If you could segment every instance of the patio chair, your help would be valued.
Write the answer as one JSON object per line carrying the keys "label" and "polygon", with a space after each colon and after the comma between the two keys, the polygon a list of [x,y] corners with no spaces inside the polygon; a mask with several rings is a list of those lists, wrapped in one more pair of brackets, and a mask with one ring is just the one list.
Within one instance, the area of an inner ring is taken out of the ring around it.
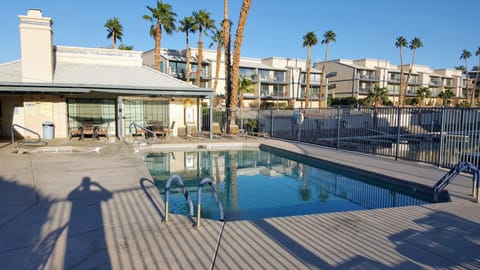
{"label": "patio chair", "polygon": [[214,122],[212,125],[212,132],[214,136],[221,136],[222,134],[221,128],[219,123],[218,122]]}
{"label": "patio chair", "polygon": [[70,127],[69,130],[69,140],[73,139],[71,138],[74,137],[79,137],[79,140],[82,139],[83,135],[83,127],[79,126],[81,127]]}
{"label": "patio chair", "polygon": [[105,123],[104,123],[98,126],[96,126],[96,136],[99,141],[99,136],[104,136],[107,140],[109,139],[108,136],[109,122]]}

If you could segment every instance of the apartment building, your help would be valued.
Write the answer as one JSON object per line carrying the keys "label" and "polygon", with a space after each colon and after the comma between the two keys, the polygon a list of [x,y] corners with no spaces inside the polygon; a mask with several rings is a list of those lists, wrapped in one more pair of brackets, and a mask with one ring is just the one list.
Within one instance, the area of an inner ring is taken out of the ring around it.
{"label": "apartment building", "polygon": [[[400,89],[400,78],[401,66],[392,64],[388,61],[379,59],[361,59],[357,60],[341,59],[327,61],[326,68],[326,74],[332,74],[328,81],[328,95],[336,97],[346,97],[365,98],[373,89],[375,85],[386,88],[390,98],[394,103],[398,102],[398,97]],[[432,98],[429,103],[433,105],[438,105],[436,98],[438,94],[446,90],[450,90],[455,94],[456,98],[467,98],[461,71],[450,69],[438,69],[434,70],[427,66],[414,64],[408,83],[406,97],[416,97],[416,91],[423,87],[427,87],[430,89]],[[403,80],[406,82],[409,69],[409,65],[403,65]],[[323,66],[323,62],[318,62],[313,65],[319,69]]]}
{"label": "apartment building", "polygon": [[[320,96],[321,70],[324,62],[314,63],[310,76],[310,99],[315,107],[319,99],[323,99],[327,96],[340,98],[344,97],[365,98],[373,89],[374,85],[387,88],[391,102],[396,103],[398,99],[400,84],[400,65],[395,65],[386,60],[376,59],[361,59],[357,60],[343,59],[337,59],[326,62],[326,92],[324,96]],[[255,106],[254,103],[267,103],[300,107],[305,98],[306,76],[306,59],[287,58],[283,57],[255,58],[241,57],[239,72],[241,77],[248,77],[253,83],[255,93],[245,95],[244,107]],[[408,82],[406,98],[414,98],[421,87],[427,87],[431,90],[432,98],[428,102],[433,105],[441,105],[441,100],[436,98],[439,93],[448,89],[454,93],[457,100],[468,98],[469,93],[465,88],[465,79],[460,71],[451,69],[432,69],[427,66],[415,64]],[[161,55],[161,71],[180,79],[185,80],[186,60],[186,51],[163,49]],[[204,57],[202,65],[201,87],[214,88],[215,74],[217,66],[215,50],[203,50]],[[225,75],[223,53],[219,67],[219,75],[217,87],[213,90],[219,96],[225,96]],[[191,83],[195,82],[197,63],[197,48],[191,48]],[[153,66],[153,50],[143,53],[144,65]],[[403,80],[407,79],[409,65],[403,65]]]}
{"label": "apartment building", "polygon": [[[284,106],[296,104],[300,107],[300,102],[305,99],[306,71],[306,59],[301,59],[280,57],[258,58],[241,57],[239,72],[241,77],[247,77],[253,82],[254,93],[245,93],[243,106],[248,107],[254,107],[261,103],[270,103],[276,106]],[[222,54],[221,61],[218,69],[219,73],[217,87],[215,87],[216,71],[217,67],[216,54],[215,50],[203,50],[203,56],[201,78],[201,87],[209,88],[213,88],[218,97],[225,97],[225,76],[224,59]],[[186,50],[180,50],[162,49],[161,54],[160,72],[161,71],[179,79],[186,80]],[[310,76],[311,94],[311,100],[319,100],[319,94],[321,75],[321,71],[312,67]],[[190,80],[193,85],[196,78],[198,49],[191,48],[191,66]],[[144,64],[150,67],[154,67],[154,50],[150,50],[143,53]]]}

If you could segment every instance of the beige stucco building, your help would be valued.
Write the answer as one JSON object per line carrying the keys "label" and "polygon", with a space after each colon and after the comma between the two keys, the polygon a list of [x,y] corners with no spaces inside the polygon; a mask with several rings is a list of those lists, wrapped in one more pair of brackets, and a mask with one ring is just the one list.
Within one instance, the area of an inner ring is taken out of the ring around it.
{"label": "beige stucco building", "polygon": [[[398,101],[398,97],[400,85],[400,76],[401,66],[393,64],[386,60],[374,59],[362,59],[356,60],[338,59],[336,60],[327,61],[326,68],[326,74],[332,74],[328,80],[328,94],[337,97],[346,97],[365,98],[373,89],[374,85],[386,88],[390,98],[394,103]],[[463,88],[465,83],[460,70],[444,69],[433,70],[427,66],[415,64],[413,66],[407,89],[406,97],[415,97],[416,91],[423,87],[428,87],[432,94],[431,105],[442,105],[437,103],[436,97],[439,93],[448,89],[455,93],[456,98],[466,98]],[[404,74],[403,79],[405,82],[408,74],[409,65],[404,65],[403,70]],[[315,67],[320,68],[324,65],[322,61],[314,64]]]}
{"label": "beige stucco building", "polygon": [[0,65],[0,136],[10,136],[12,132],[12,124],[20,125],[14,131],[15,135],[32,136],[32,132],[42,133],[43,123],[50,122],[54,124],[54,138],[70,137],[71,131],[89,122],[108,130],[108,135],[122,137],[130,133],[130,125],[134,122],[141,125],[147,125],[151,122],[160,123],[169,127],[175,122],[173,134],[185,133],[187,124],[194,127],[199,124],[199,109],[200,101],[213,95],[212,89],[199,88],[142,65],[142,52],[111,49],[58,46],[53,45],[52,19],[43,16],[41,10],[31,9],[26,16],[19,16],[21,59]]}
{"label": "beige stucco building", "polygon": [[[255,102],[279,103],[285,105],[289,103],[298,107],[305,98],[305,92],[306,60],[281,57],[255,58],[241,57],[239,75],[249,77],[254,84],[255,92],[247,95],[243,105],[253,107]],[[398,96],[400,81],[400,66],[381,59],[361,59],[357,60],[341,59],[327,61],[326,70],[328,88],[327,95],[333,97],[344,97],[365,98],[372,89],[375,84],[387,88],[390,99],[394,103],[398,101]],[[414,64],[407,92],[407,98],[414,98],[419,87],[427,87],[432,91],[431,105],[441,105],[440,100],[436,98],[439,93],[447,89],[452,90],[458,100],[468,97],[461,71],[450,69],[432,69],[427,66]],[[186,80],[186,50],[161,49],[161,71],[182,80]],[[214,87],[217,62],[215,50],[203,50],[202,87]],[[310,78],[311,86],[311,99],[314,107],[320,97],[319,92],[323,62],[318,62],[313,65]],[[221,96],[225,95],[225,73],[223,52],[219,69],[219,81],[215,93]],[[197,48],[191,48],[191,61],[192,65],[191,82],[195,83],[197,56]],[[143,53],[143,61],[145,65],[153,67],[153,50]],[[407,76],[409,65],[404,65],[404,81]]]}

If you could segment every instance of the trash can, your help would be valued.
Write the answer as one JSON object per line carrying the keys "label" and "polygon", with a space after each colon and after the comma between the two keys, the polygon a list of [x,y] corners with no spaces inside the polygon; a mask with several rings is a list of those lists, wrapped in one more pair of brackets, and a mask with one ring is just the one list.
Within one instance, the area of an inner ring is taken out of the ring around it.
{"label": "trash can", "polygon": [[47,121],[42,123],[43,129],[43,138],[46,139],[53,139],[54,135],[54,124],[51,122],[50,122]]}

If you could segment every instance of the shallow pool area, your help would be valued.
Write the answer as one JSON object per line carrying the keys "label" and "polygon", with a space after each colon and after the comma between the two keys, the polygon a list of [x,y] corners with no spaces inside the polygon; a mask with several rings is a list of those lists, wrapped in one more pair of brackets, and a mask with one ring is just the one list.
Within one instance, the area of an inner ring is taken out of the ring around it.
{"label": "shallow pool area", "polygon": [[[419,186],[414,186],[396,182],[374,174],[368,174],[317,160],[268,148],[254,150],[205,150],[177,151],[145,154],[144,160],[160,191],[163,195],[166,181],[172,175],[179,175],[184,181],[188,191],[195,204],[197,187],[202,177],[211,177],[224,209],[226,221],[237,220],[252,220],[264,218],[335,212],[426,204],[431,202],[431,195]],[[179,188],[172,184],[169,201],[170,213],[188,215],[188,206]],[[202,218],[218,219],[219,215],[217,206],[208,188],[204,188],[202,196]]]}

